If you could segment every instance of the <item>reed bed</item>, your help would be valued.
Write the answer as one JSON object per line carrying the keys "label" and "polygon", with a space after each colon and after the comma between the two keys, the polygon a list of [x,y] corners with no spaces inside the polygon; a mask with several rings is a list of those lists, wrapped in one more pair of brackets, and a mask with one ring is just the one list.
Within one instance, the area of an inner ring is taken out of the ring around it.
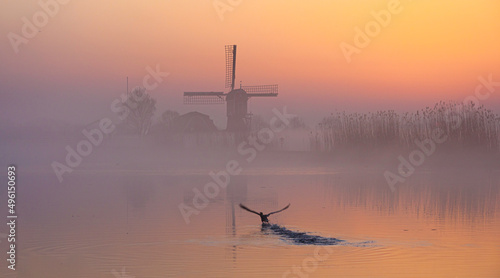
{"label": "reed bed", "polygon": [[316,150],[329,152],[339,148],[363,146],[379,147],[384,146],[413,147],[415,140],[433,139],[433,131],[440,128],[448,138],[443,144],[461,147],[481,147],[489,150],[500,151],[500,116],[482,106],[477,106],[472,103],[439,102],[433,107],[427,107],[416,112],[399,114],[394,111],[380,111],[373,113],[336,113],[324,118],[320,123],[316,132],[311,138],[312,148]]}

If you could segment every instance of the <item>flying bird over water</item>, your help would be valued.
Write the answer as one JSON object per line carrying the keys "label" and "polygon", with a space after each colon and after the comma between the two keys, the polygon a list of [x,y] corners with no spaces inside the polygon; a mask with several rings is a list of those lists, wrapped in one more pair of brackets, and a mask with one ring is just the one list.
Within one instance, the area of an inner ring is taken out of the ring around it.
{"label": "flying bird over water", "polygon": [[265,223],[269,223],[268,217],[273,214],[278,213],[288,208],[289,208],[290,204],[287,205],[287,206],[280,210],[268,213],[269,214],[264,214],[261,212],[257,212],[250,209],[242,204],[240,204],[240,207],[243,209],[256,214],[259,215],[263,224]]}

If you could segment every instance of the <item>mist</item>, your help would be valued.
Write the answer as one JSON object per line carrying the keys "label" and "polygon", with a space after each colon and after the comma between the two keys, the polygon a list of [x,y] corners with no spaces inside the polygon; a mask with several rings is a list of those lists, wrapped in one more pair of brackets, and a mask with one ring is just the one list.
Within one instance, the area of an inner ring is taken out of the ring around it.
{"label": "mist", "polygon": [[0,214],[6,221],[0,231],[0,247],[6,258],[0,269],[0,277],[427,277],[499,277],[500,189],[500,24],[498,13],[500,2],[376,0],[370,1],[97,1],[31,0],[5,2],[0,13],[0,98],[0,161],[3,166]]}

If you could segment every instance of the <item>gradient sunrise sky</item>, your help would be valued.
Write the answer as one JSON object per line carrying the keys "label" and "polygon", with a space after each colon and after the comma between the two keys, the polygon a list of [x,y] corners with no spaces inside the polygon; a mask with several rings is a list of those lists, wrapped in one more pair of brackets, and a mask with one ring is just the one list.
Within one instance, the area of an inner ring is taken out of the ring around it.
{"label": "gradient sunrise sky", "polygon": [[[480,75],[500,82],[500,0],[459,1],[455,0],[400,0],[400,13],[392,14],[388,27],[383,27],[359,53],[351,55],[352,61],[348,63],[340,47],[343,42],[354,45],[355,28],[364,29],[374,18],[372,13],[387,9],[395,0],[272,1],[182,0],[127,1],[105,0],[67,0],[26,44],[19,44],[17,54],[9,36],[22,34],[24,16],[33,23],[33,16],[43,10],[38,1],[27,0],[21,1],[3,0],[0,15],[0,32],[3,36],[0,45],[0,89],[3,99],[0,105],[2,121],[16,123],[42,119],[86,123],[109,115],[111,102],[125,92],[127,75],[131,88],[142,84],[142,78],[147,74],[146,67],[158,67],[170,75],[150,94],[159,101],[157,115],[167,109],[185,112],[196,110],[208,113],[224,127],[224,106],[206,107],[182,105],[183,91],[224,91],[224,44],[238,44],[236,83],[242,81],[244,85],[279,84],[281,93],[277,99],[251,99],[250,108],[254,114],[266,114],[274,107],[288,106],[288,110],[314,122],[336,110],[361,111],[392,109],[399,111],[413,111],[443,100],[462,101],[467,95],[473,95]],[[487,99],[480,102],[486,106],[500,112],[500,86]],[[236,4],[223,13],[216,10],[232,3]],[[41,0],[41,4],[55,1]]]}

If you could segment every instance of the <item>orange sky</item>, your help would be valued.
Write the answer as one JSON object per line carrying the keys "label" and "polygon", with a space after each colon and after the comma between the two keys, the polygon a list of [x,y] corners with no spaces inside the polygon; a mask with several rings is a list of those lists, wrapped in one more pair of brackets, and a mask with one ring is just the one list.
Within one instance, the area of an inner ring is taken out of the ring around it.
{"label": "orange sky", "polygon": [[[415,110],[441,100],[461,100],[473,93],[478,77],[492,75],[494,80],[500,80],[500,2],[495,0],[457,1],[399,0],[400,12],[392,15],[389,24],[381,29],[359,53],[353,55],[349,64],[339,46],[343,42],[354,45],[355,27],[363,29],[374,20],[371,12],[385,10],[393,0],[281,1],[243,1],[219,15],[213,4],[227,5],[238,1],[217,0],[203,1],[186,0],[180,1],[122,1],[104,0],[70,1],[60,7],[35,36],[19,46],[17,55],[9,39],[9,34],[22,35],[23,16],[33,22],[33,15],[42,10],[37,1],[4,1],[0,16],[0,33],[4,35],[0,43],[1,74],[0,91],[8,96],[1,113],[34,113],[37,117],[94,120],[88,113],[90,109],[103,117],[109,112],[108,105],[125,90],[125,77],[129,75],[131,88],[140,84],[146,72],[145,67],[159,64],[161,69],[171,74],[151,94],[157,99],[160,113],[167,108],[184,111],[209,109],[215,118],[224,116],[224,109],[188,107],[182,105],[182,91],[216,91],[224,89],[224,44],[238,44],[236,81],[248,85],[279,83],[280,87],[279,99],[252,100],[250,110],[264,113],[273,107],[287,105],[305,117],[317,118],[334,110],[371,110],[382,109]],[[500,111],[500,86],[484,104]],[[42,102],[46,108],[37,107]]]}

